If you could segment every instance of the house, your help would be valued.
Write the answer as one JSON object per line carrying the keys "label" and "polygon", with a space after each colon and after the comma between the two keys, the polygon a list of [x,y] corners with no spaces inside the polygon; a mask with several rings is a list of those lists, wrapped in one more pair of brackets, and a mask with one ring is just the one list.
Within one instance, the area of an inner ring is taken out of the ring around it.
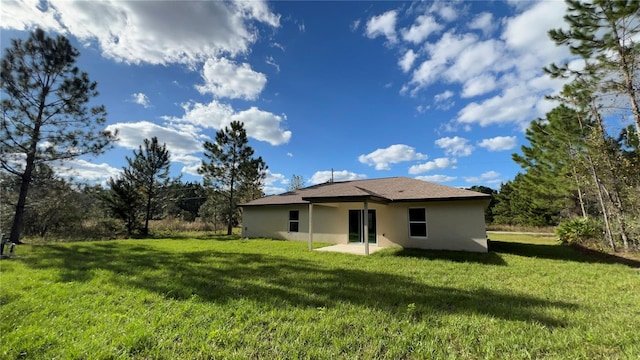
{"label": "house", "polygon": [[489,195],[404,177],[386,178],[324,183],[276,195],[267,196],[241,205],[243,213],[242,220],[243,237],[262,237],[291,240],[308,241],[311,250],[313,241],[317,241],[337,244],[362,243],[368,255],[370,245],[381,247],[398,246],[409,248],[458,250],[478,252],[487,252],[484,211],[489,202]]}

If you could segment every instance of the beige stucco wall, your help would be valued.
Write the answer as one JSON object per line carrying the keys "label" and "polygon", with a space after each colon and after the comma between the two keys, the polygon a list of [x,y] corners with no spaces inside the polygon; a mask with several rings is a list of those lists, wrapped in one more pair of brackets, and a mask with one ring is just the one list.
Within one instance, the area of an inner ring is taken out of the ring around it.
{"label": "beige stucco wall", "polygon": [[[486,252],[487,248],[484,215],[484,207],[487,201],[468,201],[450,201],[415,203],[369,204],[369,209],[376,209],[377,230],[376,232],[378,247],[398,246],[409,248],[440,249]],[[243,236],[251,238],[258,237],[304,241],[308,241],[309,218],[307,205],[295,206],[260,206],[243,208]],[[334,203],[330,204],[313,204],[313,241],[341,244],[348,243],[348,210],[363,209],[363,203]],[[427,218],[427,238],[413,238],[409,236],[408,225],[408,208],[426,208]],[[288,232],[288,218],[289,210],[300,210],[299,232]]]}

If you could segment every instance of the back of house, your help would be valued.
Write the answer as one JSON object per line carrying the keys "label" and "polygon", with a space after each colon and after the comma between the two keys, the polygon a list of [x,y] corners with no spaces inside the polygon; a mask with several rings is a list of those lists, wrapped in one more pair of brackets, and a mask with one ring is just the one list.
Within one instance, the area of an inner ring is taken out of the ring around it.
{"label": "back of house", "polygon": [[254,238],[258,237],[305,241],[315,241],[339,244],[368,242],[379,247],[400,246],[406,248],[436,249],[487,252],[487,244],[484,211],[489,202],[490,195],[404,177],[385,178],[326,183],[261,198],[241,205],[243,210],[242,231],[244,237]]}

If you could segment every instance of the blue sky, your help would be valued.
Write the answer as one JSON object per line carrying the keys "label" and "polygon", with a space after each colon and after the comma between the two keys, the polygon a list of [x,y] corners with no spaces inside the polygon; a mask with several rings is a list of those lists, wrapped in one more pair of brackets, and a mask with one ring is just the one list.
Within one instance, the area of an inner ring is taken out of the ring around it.
{"label": "blue sky", "polygon": [[327,181],[332,171],[335,180],[406,176],[458,187],[481,185],[499,188],[500,183],[513,179],[519,168],[510,158],[525,142],[524,131],[531,120],[540,117],[556,106],[543,97],[560,89],[563,82],[546,77],[541,67],[570,60],[567,49],[556,47],[546,36],[548,29],[562,27],[565,5],[561,1],[333,2],[138,1],[32,1],[3,1],[0,8],[3,50],[12,38],[27,38],[28,31],[39,25],[51,34],[64,33],[81,52],[78,65],[97,81],[100,95],[95,101],[105,105],[108,112],[107,129],[119,129],[119,140],[114,149],[99,157],[88,157],[57,165],[59,173],[92,182],[103,182],[110,176],[115,176],[144,138],[155,136],[168,145],[172,155],[172,173],[188,180],[200,180],[197,171],[202,159],[202,142],[215,138],[215,132],[233,120],[244,121],[254,151],[269,165],[266,193],[283,192],[293,174],[302,175],[307,185]]}

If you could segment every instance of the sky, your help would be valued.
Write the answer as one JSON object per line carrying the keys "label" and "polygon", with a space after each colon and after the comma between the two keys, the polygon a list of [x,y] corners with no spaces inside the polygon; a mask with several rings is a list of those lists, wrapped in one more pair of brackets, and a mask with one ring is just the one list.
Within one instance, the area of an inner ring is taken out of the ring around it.
{"label": "sky", "polygon": [[269,194],[283,192],[294,174],[303,177],[306,185],[343,180],[404,176],[456,187],[480,185],[499,189],[500,184],[513,179],[521,169],[510,157],[527,143],[524,132],[531,120],[542,117],[556,105],[544,97],[562,88],[562,80],[551,79],[541,71],[546,65],[571,61],[568,49],[556,46],[547,36],[549,29],[564,27],[565,6],[563,1],[431,1],[425,2],[343,1],[129,1],[3,0],[0,4],[1,45],[4,50],[13,38],[27,38],[30,31],[39,26],[51,35],[64,34],[81,53],[76,64],[98,83],[97,104],[104,104],[108,113],[106,129],[120,131],[115,148],[97,157],[83,157],[55,166],[59,174],[98,184],[117,175],[144,139],[155,136],[170,149],[172,176],[182,175],[184,181],[201,181],[197,171],[203,159],[203,142],[215,140],[215,133],[233,121],[243,121],[256,156],[261,156],[269,167],[264,191]]}

